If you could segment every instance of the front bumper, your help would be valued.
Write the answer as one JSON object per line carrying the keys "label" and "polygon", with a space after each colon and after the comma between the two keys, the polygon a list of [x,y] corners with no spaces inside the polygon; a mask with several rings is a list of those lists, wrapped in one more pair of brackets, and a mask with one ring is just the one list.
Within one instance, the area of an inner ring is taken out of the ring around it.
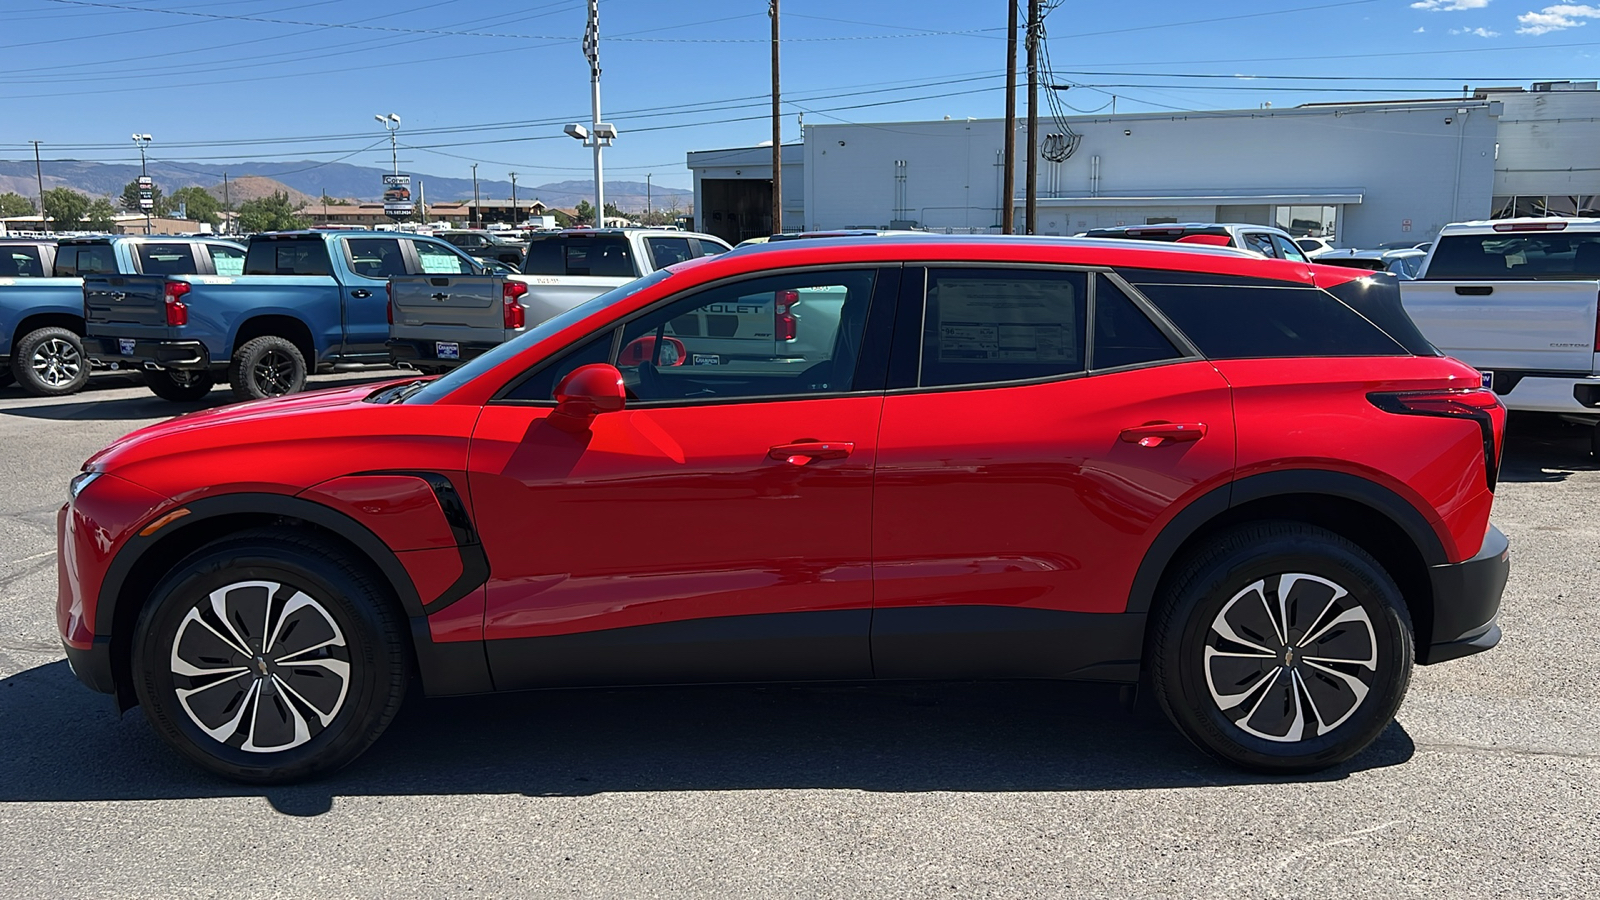
{"label": "front bumper", "polygon": [[153,367],[186,370],[210,369],[209,351],[202,341],[194,340],[136,339],[132,353],[122,353],[118,337],[91,337],[85,342],[88,355],[112,368],[142,369]]}
{"label": "front bumper", "polygon": [[1418,648],[1417,663],[1425,665],[1451,660],[1487,650],[1498,644],[1502,634],[1496,620],[1502,595],[1510,571],[1509,540],[1497,527],[1490,526],[1479,553],[1471,559],[1463,562],[1432,567],[1430,571],[1434,602],[1430,644]]}

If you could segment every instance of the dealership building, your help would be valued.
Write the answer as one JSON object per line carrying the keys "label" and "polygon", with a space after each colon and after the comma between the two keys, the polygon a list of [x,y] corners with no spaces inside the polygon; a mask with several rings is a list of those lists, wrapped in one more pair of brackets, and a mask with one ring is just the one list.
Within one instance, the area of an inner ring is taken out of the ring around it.
{"label": "dealership building", "polygon": [[[1298,234],[1330,236],[1341,246],[1365,247],[1403,239],[1427,240],[1449,222],[1515,215],[1600,215],[1600,94],[1594,82],[1543,82],[1528,88],[1481,88],[1462,98],[1322,104],[1277,108],[1040,118],[1036,233],[1067,236],[1100,226],[1198,221],[1276,224]],[[802,143],[783,147],[783,230],[914,228],[957,233],[999,232],[1002,214],[1004,119],[945,120],[924,122],[806,125]],[[734,241],[771,232],[771,147],[690,152],[698,228]],[[1018,122],[1016,229],[1021,232],[1027,127]]]}

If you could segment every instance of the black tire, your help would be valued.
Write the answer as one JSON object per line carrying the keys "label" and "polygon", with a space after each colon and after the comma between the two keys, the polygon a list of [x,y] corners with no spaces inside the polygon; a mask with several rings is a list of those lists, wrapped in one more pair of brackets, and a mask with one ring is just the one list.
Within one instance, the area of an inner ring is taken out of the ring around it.
{"label": "black tire", "polygon": [[229,381],[235,396],[241,400],[265,399],[299,392],[304,389],[307,375],[306,363],[303,354],[290,340],[276,336],[263,336],[248,341],[236,351],[229,365]]}
{"label": "black tire", "polygon": [[11,360],[11,373],[23,390],[34,396],[62,396],[78,392],[88,383],[91,365],[84,353],[81,337],[69,329],[58,327],[47,327],[33,330],[16,342]]}
{"label": "black tire", "polygon": [[1331,531],[1295,522],[1261,522],[1226,531],[1184,560],[1165,583],[1151,634],[1151,674],[1155,694],[1168,718],[1200,749],[1221,760],[1254,771],[1283,774],[1315,771],[1345,761],[1367,747],[1391,723],[1408,686],[1413,657],[1412,625],[1401,594],[1389,574],[1364,550]]}
{"label": "black tire", "polygon": [[1591,454],[1595,459],[1600,459],[1600,422],[1592,427],[1590,435],[1591,450]]}
{"label": "black tire", "polygon": [[159,398],[174,402],[191,402],[199,400],[207,396],[213,388],[215,380],[210,370],[174,370],[168,369],[144,372],[147,385]]}
{"label": "black tire", "polygon": [[384,581],[365,561],[349,559],[321,541],[282,529],[257,529],[217,541],[184,559],[158,584],[140,615],[133,639],[134,688],[154,730],[169,744],[200,767],[228,779],[252,783],[284,783],[316,777],[347,765],[376,740],[397,713],[408,684],[409,666],[402,618]]}

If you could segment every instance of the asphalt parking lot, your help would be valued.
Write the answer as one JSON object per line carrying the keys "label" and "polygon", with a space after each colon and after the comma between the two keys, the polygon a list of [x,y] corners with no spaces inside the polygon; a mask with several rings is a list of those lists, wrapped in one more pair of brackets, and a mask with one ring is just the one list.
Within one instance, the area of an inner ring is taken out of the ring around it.
{"label": "asphalt parking lot", "polygon": [[1289,780],[1246,775],[1205,761],[1155,712],[1125,713],[1111,688],[1045,684],[781,687],[579,691],[409,703],[387,735],[348,770],[313,785],[253,790],[206,777],[166,750],[136,711],[118,718],[107,699],[80,686],[66,668],[55,634],[54,515],[81,460],[118,435],[178,411],[127,376],[98,376],[85,394],[45,401],[0,388],[0,897],[876,896],[1556,897],[1600,894],[1600,612],[1600,477],[1583,432],[1549,419],[1514,419],[1494,519],[1513,541],[1513,572],[1502,607],[1503,644],[1493,652],[1417,672],[1398,719],[1372,748],[1343,768]]}

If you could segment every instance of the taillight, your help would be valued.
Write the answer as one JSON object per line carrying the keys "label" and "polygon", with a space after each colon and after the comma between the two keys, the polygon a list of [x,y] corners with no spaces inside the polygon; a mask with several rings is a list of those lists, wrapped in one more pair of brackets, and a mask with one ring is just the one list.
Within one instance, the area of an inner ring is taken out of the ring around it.
{"label": "taillight", "polygon": [[528,290],[526,283],[515,281],[506,281],[503,285],[502,293],[504,306],[503,317],[503,324],[505,329],[520,329],[524,327],[526,319],[525,308],[520,302],[520,298],[527,294]]}
{"label": "taillight", "polygon": [[775,292],[775,308],[774,317],[775,339],[781,341],[791,341],[797,338],[797,319],[792,310],[800,301],[798,292],[794,290],[780,290]]}
{"label": "taillight", "polygon": [[1481,430],[1488,487],[1493,492],[1497,482],[1499,462],[1496,428],[1496,410],[1503,421],[1504,409],[1497,396],[1490,390],[1483,388],[1472,389],[1384,393],[1370,393],[1367,398],[1379,409],[1396,414],[1465,419],[1475,421]]}
{"label": "taillight", "polygon": [[188,283],[168,281],[164,285],[164,300],[166,324],[173,327],[186,325],[188,320],[188,308],[181,298],[191,291],[191,287]]}
{"label": "taillight", "polygon": [[387,323],[392,326],[394,323],[393,286],[392,282],[386,282],[385,287],[387,299],[386,302],[386,315]]}

